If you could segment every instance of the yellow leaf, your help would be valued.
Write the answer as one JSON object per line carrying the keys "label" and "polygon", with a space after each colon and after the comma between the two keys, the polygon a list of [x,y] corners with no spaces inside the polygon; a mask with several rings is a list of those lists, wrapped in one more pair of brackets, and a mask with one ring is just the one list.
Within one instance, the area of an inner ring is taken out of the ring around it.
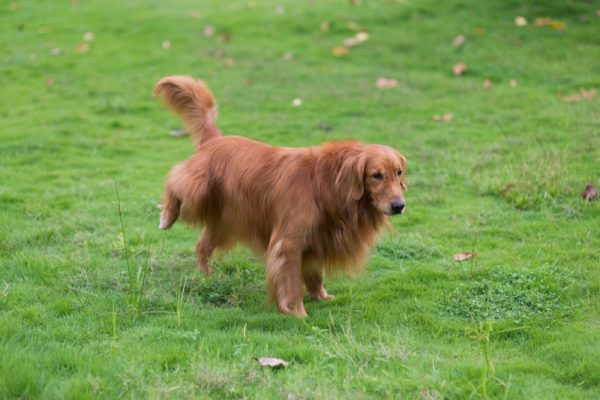
{"label": "yellow leaf", "polygon": [[348,54],[349,50],[347,47],[336,47],[332,49],[332,53],[334,56],[339,57],[344,56]]}

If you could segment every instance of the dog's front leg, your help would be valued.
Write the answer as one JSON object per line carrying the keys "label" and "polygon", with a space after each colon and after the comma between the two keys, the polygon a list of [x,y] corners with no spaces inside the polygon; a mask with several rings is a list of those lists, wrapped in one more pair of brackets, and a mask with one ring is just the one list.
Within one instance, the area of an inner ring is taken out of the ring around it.
{"label": "dog's front leg", "polygon": [[302,318],[307,316],[304,306],[303,299],[303,286],[301,266],[301,262],[302,252],[295,241],[283,238],[273,240],[267,252],[267,281],[270,299],[276,303],[280,312]]}

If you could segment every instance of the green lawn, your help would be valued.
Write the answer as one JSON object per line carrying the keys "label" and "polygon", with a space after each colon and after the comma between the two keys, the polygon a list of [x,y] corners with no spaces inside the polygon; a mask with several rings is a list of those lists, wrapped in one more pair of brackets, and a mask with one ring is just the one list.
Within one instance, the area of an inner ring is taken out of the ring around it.
{"label": "green lawn", "polygon": [[[585,399],[600,398],[600,201],[586,202],[579,195],[588,182],[600,186],[600,96],[569,102],[563,97],[600,87],[600,2],[589,0],[546,0],[250,1],[36,1],[0,1],[0,83],[0,398],[47,399],[119,398],[444,399]],[[172,74],[189,74],[207,81],[219,101],[221,130],[284,146],[309,146],[333,139],[349,138],[396,147],[409,159],[407,213],[393,220],[394,229],[382,236],[362,276],[326,280],[326,287],[337,299],[326,303],[306,302],[309,318],[301,320],[279,315],[267,301],[262,262],[241,247],[214,260],[215,274],[204,278],[195,268],[194,245],[198,232],[179,223],[168,233],[157,229],[163,182],[170,167],[193,153],[189,139],[169,136],[182,123],[150,95],[157,79]],[[139,315],[130,299],[130,283],[115,189],[117,181],[132,271],[148,266]],[[370,38],[339,57],[331,52],[359,29],[367,29]],[[259,366],[255,357],[280,357],[291,364],[275,371]],[[379,77],[397,79],[397,87],[381,91],[374,86]],[[458,264],[452,256],[459,251],[475,251],[478,256]],[[451,68],[463,61],[468,71],[457,78]],[[535,26],[535,17],[551,17],[551,26]],[[453,114],[451,122],[435,121],[433,115]],[[458,49],[452,41],[460,33],[467,39]],[[526,17],[528,25],[517,27],[516,16]],[[206,26],[214,27],[214,36],[205,35]],[[494,87],[483,89],[486,78]]]}

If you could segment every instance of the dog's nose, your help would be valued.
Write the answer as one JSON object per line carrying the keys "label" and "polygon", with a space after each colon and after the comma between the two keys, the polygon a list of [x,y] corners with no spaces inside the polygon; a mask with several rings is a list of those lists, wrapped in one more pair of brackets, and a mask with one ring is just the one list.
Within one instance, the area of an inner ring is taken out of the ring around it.
{"label": "dog's nose", "polygon": [[405,202],[402,200],[393,200],[391,204],[391,214],[394,215],[402,213],[403,210],[405,206]]}

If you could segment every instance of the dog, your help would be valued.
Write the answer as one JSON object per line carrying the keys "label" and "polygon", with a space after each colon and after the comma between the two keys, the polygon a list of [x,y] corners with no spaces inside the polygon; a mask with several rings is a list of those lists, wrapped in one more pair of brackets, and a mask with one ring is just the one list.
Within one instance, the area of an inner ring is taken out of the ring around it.
{"label": "dog", "polygon": [[186,76],[170,76],[159,80],[153,94],[162,98],[166,106],[181,116],[197,149],[190,158],[174,167],[168,175],[159,225],[159,229],[169,229],[180,217],[189,224],[203,228],[203,232],[196,245],[198,268],[206,273],[211,273],[209,259],[215,250],[226,250],[237,242],[243,243],[265,259],[269,299],[276,304],[280,312],[299,317],[306,317],[303,285],[312,299],[323,300],[332,299],[323,286],[323,275],[344,272],[352,275],[362,270],[369,252],[382,229],[389,225],[389,216],[403,213],[405,206],[404,192],[406,188],[404,177],[407,161],[399,152],[387,146],[376,144],[365,144],[355,141],[331,141],[318,147],[296,148],[270,146],[241,136],[224,136],[216,125],[217,109],[214,97],[205,83]]}

